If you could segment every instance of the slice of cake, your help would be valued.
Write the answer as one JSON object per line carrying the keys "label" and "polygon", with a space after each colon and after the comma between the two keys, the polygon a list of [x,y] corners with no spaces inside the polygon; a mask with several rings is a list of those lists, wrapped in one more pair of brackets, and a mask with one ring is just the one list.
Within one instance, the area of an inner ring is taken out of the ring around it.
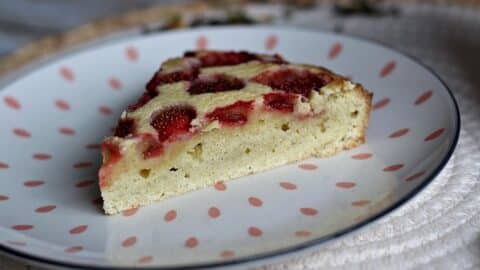
{"label": "slice of cake", "polygon": [[106,213],[111,214],[213,185],[220,180],[229,180],[311,157],[325,157],[364,143],[371,105],[372,95],[361,86],[331,72],[325,68],[289,63],[277,55],[259,55],[246,52],[197,51],[185,53],[184,57],[170,59],[163,64],[147,85],[144,94],[122,114],[113,136],[106,138],[102,144],[103,164],[99,173],[99,183]]}

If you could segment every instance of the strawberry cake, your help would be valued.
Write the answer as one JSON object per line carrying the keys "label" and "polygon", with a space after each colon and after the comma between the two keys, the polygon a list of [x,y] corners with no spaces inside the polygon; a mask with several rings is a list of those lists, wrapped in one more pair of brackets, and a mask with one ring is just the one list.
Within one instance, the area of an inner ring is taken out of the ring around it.
{"label": "strawberry cake", "polygon": [[226,181],[311,157],[326,157],[364,143],[371,106],[372,94],[357,84],[324,68],[300,64],[291,64],[278,55],[263,55],[246,52],[222,51],[194,51],[185,53],[183,57],[173,58],[164,62],[148,83],[145,91],[138,100],[130,105],[121,116],[113,135],[105,139],[102,145],[103,164],[99,172],[99,183],[106,213],[111,214],[214,185],[218,180]]}

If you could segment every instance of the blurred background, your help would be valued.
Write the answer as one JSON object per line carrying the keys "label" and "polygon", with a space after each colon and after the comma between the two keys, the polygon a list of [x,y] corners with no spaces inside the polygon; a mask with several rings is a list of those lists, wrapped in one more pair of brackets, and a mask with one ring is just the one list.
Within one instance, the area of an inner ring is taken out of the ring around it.
{"label": "blurred background", "polygon": [[[241,10],[240,6],[247,4],[254,5],[271,4],[285,8],[292,14],[295,9],[312,10],[304,16],[318,16],[316,20],[321,21],[322,17],[332,18],[328,15],[343,17],[367,16],[374,17],[395,16],[400,15],[401,7],[415,4],[419,10],[426,8],[421,5],[432,5],[448,7],[461,6],[470,9],[480,6],[480,0],[445,0],[437,1],[413,0],[401,1],[361,0],[320,1],[310,0],[291,0],[249,1],[245,0],[227,1],[150,0],[104,0],[100,1],[92,0],[73,1],[69,0],[0,0],[0,56],[4,55],[29,42],[47,36],[62,33],[77,26],[104,18],[117,16],[136,10],[140,10],[155,6],[166,6],[174,4],[199,3],[225,9],[230,11]],[[321,28],[325,28],[332,23],[331,21],[326,25],[316,25]],[[433,15],[431,20],[436,20]],[[318,13],[319,8],[322,12]],[[317,11],[315,15],[313,10]]]}
{"label": "blurred background", "polygon": [[105,16],[112,16],[138,9],[146,8],[153,5],[178,3],[188,1],[162,0],[104,0],[100,1],[94,0],[68,1],[62,0],[0,0],[0,56],[7,54],[16,48],[30,41],[35,40],[47,35],[58,34],[74,27]]}

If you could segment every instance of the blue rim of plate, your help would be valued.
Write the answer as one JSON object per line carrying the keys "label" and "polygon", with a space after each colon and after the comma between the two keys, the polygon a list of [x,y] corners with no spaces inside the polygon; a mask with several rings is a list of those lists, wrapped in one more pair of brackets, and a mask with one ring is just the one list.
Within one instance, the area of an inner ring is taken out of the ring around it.
{"label": "blue rim of plate", "polygon": [[[454,107],[456,128],[453,139],[447,152],[435,169],[421,183],[402,198],[393,204],[374,215],[354,225],[330,234],[317,238],[292,246],[276,250],[227,261],[181,265],[169,266],[148,266],[138,268],[140,269],[155,269],[159,270],[168,269],[186,269],[209,268],[236,266],[261,260],[272,259],[276,257],[293,253],[300,252],[309,248],[317,247],[322,244],[362,229],[396,210],[417,195],[427,186],[431,183],[442,170],[450,159],[458,143],[461,127],[460,111],[456,100],[451,90],[441,77],[431,68],[415,57],[407,53],[400,51],[385,43],[367,38],[350,34],[336,33],[328,31],[317,30],[291,26],[276,26],[261,25],[257,26],[229,26],[201,27],[193,29],[183,29],[163,32],[141,33],[133,38],[140,38],[145,36],[154,35],[172,34],[182,32],[197,32],[215,29],[237,29],[248,28],[257,30],[291,30],[332,35],[363,42],[388,49],[397,53],[411,60],[428,71],[442,84],[449,95]],[[131,267],[117,266],[113,267],[56,261],[13,249],[7,246],[0,244],[0,252],[10,256],[26,260],[35,263],[46,265],[76,269],[82,269],[105,270],[109,269],[116,270],[122,270],[131,269]],[[79,52],[87,51],[92,48],[111,45],[132,38],[132,35],[125,38],[108,42],[102,43],[64,54],[60,54],[60,58]],[[0,84],[4,87],[19,78],[46,64],[44,63],[34,63],[32,68],[22,72],[14,78],[7,78],[6,82]],[[59,59],[55,57],[46,63],[53,62]]]}

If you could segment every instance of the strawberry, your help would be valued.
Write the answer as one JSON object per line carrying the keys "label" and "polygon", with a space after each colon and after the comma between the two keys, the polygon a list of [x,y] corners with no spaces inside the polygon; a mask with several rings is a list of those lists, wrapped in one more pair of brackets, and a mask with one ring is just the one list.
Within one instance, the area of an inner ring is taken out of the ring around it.
{"label": "strawberry", "polygon": [[263,102],[267,109],[272,110],[288,113],[294,112],[294,108],[297,97],[296,95],[288,93],[277,92],[273,92],[264,95],[264,100]]}
{"label": "strawberry", "polygon": [[[280,64],[284,64],[288,63],[281,56],[277,54],[271,55],[256,55],[243,51],[236,52],[234,51],[221,52],[211,51],[199,57],[201,63],[201,67],[210,67],[217,66],[234,65],[241,64],[246,62],[254,60],[258,60],[262,62]],[[198,57],[199,53],[195,51],[188,51],[184,53],[184,57]]]}
{"label": "strawberry", "polygon": [[245,124],[248,120],[248,115],[253,109],[253,101],[239,101],[227,106],[217,108],[211,112],[206,115],[206,118],[212,121],[217,120],[222,124],[232,126],[237,126]]}
{"label": "strawberry", "polygon": [[107,140],[102,143],[102,150],[109,153],[109,159],[108,163],[116,163],[121,157],[122,156],[118,145],[114,142],[109,140]]}
{"label": "strawberry", "polygon": [[191,127],[190,123],[196,116],[196,112],[194,108],[188,105],[180,105],[176,106],[173,106],[162,110],[154,114],[150,123],[153,128],[157,131],[158,141],[163,142],[172,139],[189,132],[190,127]]}
{"label": "strawberry", "polygon": [[107,140],[102,143],[102,150],[105,154],[104,155],[104,163],[99,171],[99,183],[100,187],[104,187],[109,185],[110,179],[110,175],[113,167],[117,162],[121,160],[122,156],[119,146],[114,142],[110,140]]}
{"label": "strawberry", "polygon": [[273,89],[301,95],[308,97],[312,90],[317,90],[330,82],[332,78],[325,74],[318,74],[305,70],[301,70],[303,71],[288,68],[285,68],[273,71],[266,71],[252,78],[251,81],[269,86]]}
{"label": "strawberry", "polygon": [[216,74],[212,75],[205,75],[200,77],[193,81],[187,91],[191,94],[194,95],[208,93],[213,93],[217,92],[230,91],[242,89],[245,85],[243,81],[236,77],[224,74]]}
{"label": "strawberry", "polygon": [[157,72],[147,84],[146,89],[150,92],[156,92],[156,88],[164,84],[168,84],[177,82],[182,81],[191,81],[195,79],[198,75],[199,71],[197,67],[193,67],[182,70],[167,73]]}
{"label": "strawberry", "polygon": [[244,51],[236,52],[231,51],[229,52],[217,52],[213,51],[199,57],[201,62],[202,67],[223,66],[230,65],[235,65],[247,62],[254,60],[258,60],[258,56]]}
{"label": "strawberry", "polygon": [[162,155],[164,151],[164,145],[155,141],[151,141],[147,148],[143,151],[143,155],[145,159],[146,159]]}
{"label": "strawberry", "polygon": [[177,71],[166,73],[156,72],[146,86],[146,92],[141,96],[137,102],[128,106],[128,111],[132,112],[143,106],[159,94],[156,88],[164,84],[168,84],[177,82],[182,81],[189,81],[193,80],[197,77],[199,72],[197,67],[193,66],[184,70]]}

